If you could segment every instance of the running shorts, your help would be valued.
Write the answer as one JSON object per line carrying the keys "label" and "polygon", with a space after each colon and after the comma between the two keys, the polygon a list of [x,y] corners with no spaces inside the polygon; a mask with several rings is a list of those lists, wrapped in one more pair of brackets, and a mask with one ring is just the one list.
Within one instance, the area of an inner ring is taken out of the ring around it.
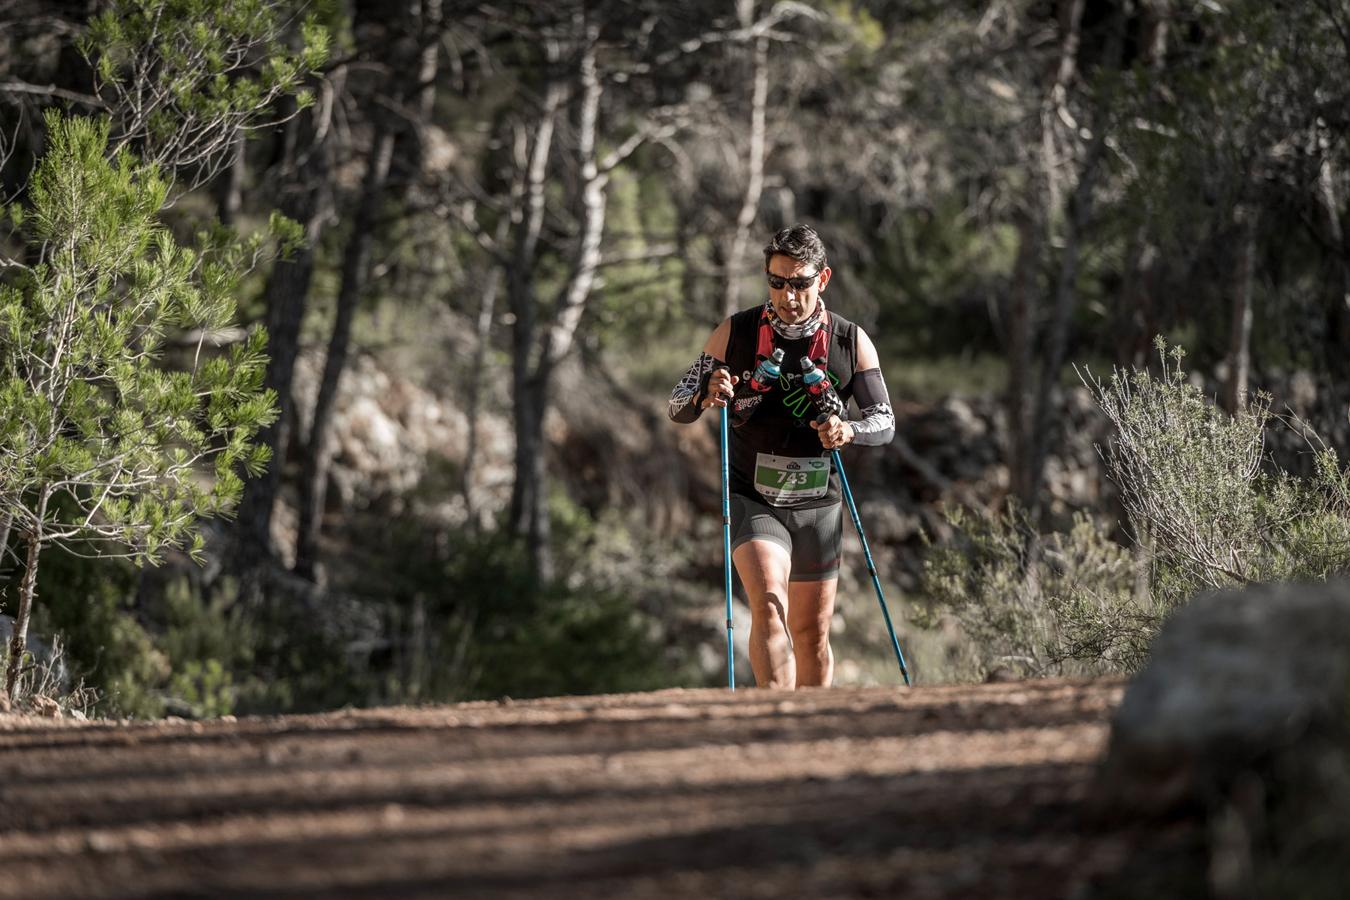
{"label": "running shorts", "polygon": [[842,534],[842,503],[798,510],[773,507],[756,499],[733,493],[730,498],[733,550],[750,540],[767,540],[779,545],[789,552],[791,559],[790,581],[825,581],[838,577]]}

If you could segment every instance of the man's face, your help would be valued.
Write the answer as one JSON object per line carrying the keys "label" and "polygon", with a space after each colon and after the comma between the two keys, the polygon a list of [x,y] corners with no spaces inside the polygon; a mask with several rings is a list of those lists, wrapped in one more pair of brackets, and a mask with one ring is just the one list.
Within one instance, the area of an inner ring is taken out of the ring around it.
{"label": "man's face", "polygon": [[815,312],[820,292],[828,282],[831,272],[828,266],[818,270],[813,265],[801,262],[785,255],[774,255],[769,261],[767,273],[770,300],[779,318],[787,324],[797,324],[805,321]]}

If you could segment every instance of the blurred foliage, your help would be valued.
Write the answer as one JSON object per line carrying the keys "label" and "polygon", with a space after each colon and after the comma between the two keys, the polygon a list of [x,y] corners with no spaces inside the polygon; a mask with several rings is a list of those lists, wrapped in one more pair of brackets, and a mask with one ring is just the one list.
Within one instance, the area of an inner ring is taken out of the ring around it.
{"label": "blurred foliage", "polygon": [[631,586],[641,583],[642,572],[630,572],[624,584],[608,586],[586,571],[602,534],[613,534],[558,490],[550,503],[553,532],[560,548],[559,575],[552,583],[533,583],[523,562],[524,547],[502,530],[480,533],[459,532],[448,536],[448,558],[439,574],[439,587],[433,608],[448,625],[441,637],[447,646],[461,646],[459,671],[445,671],[455,682],[441,685],[440,695],[453,699],[539,696],[643,690],[680,685],[691,673],[667,661],[662,623],[635,603]]}
{"label": "blurred foliage", "polygon": [[89,560],[62,550],[52,550],[38,574],[38,594],[42,599],[34,615],[33,630],[36,635],[59,635],[68,649],[72,674],[83,679],[98,695],[97,711],[105,715],[151,717],[163,715],[164,703],[157,690],[171,673],[171,664],[132,609],[139,578],[138,570],[126,561]]}
{"label": "blurred foliage", "polygon": [[528,582],[519,545],[505,536],[490,535],[461,544],[446,573],[447,595],[473,604],[467,616],[474,623],[464,660],[465,678],[462,697],[522,697],[644,690],[676,685],[680,674],[664,666],[658,624],[637,611],[629,595],[580,584],[557,583],[541,586]]}

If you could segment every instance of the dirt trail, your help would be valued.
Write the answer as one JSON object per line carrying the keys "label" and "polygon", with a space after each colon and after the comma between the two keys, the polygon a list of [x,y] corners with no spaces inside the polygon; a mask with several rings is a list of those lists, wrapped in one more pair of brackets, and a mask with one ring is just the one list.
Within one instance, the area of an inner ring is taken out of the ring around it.
{"label": "dirt trail", "polygon": [[1123,687],[1119,682],[1038,681],[996,685],[816,690],[788,694],[703,690],[194,723],[102,724],[0,719],[0,897],[139,896],[322,897],[453,896],[623,897],[1066,897],[1121,864],[1126,837],[1085,828],[1081,805]]}

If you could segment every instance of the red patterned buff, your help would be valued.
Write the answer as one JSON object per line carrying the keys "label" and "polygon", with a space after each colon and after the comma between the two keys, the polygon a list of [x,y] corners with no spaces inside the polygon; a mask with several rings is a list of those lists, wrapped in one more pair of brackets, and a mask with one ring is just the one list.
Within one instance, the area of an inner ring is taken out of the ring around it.
{"label": "red patterned buff", "polygon": [[757,344],[757,361],[766,358],[773,352],[776,334],[788,340],[811,337],[808,355],[823,368],[828,362],[829,317],[822,298],[817,297],[817,309],[805,322],[795,325],[784,324],[773,308],[771,302],[766,302],[760,321]]}

